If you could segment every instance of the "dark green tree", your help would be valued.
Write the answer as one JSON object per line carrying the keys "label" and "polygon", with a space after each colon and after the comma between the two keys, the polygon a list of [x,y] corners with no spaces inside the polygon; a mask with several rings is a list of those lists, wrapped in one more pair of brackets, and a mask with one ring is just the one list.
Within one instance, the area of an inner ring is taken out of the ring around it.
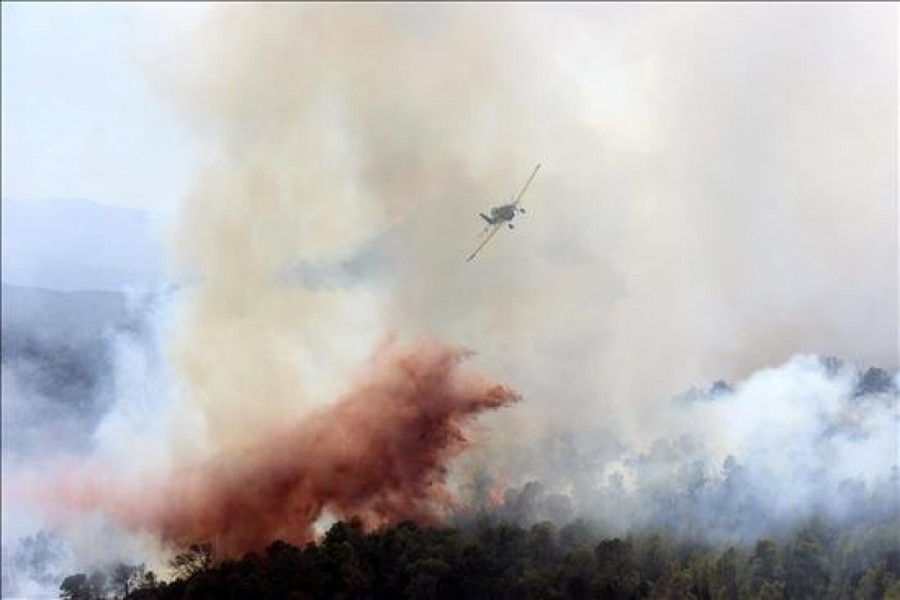
{"label": "dark green tree", "polygon": [[597,575],[595,581],[596,592],[602,597],[614,600],[631,598],[636,592],[640,583],[640,575],[636,566],[631,542],[617,538],[609,540],[604,540],[594,549],[597,565]]}
{"label": "dark green tree", "polygon": [[756,544],[750,562],[750,589],[752,594],[759,595],[763,587],[769,584],[768,589],[775,589],[782,585],[777,544],[771,540],[759,540]]}
{"label": "dark green tree", "polygon": [[169,566],[182,578],[187,579],[197,574],[207,571],[212,567],[214,558],[213,546],[209,543],[191,544],[187,551],[177,554],[174,558],[169,561]]}
{"label": "dark green tree", "polygon": [[808,531],[800,534],[791,547],[786,562],[785,585],[785,592],[790,598],[800,600],[812,600],[824,598],[829,586],[829,560],[820,538]]}
{"label": "dark green tree", "polygon": [[63,580],[60,586],[60,597],[69,600],[91,600],[91,589],[88,580],[88,575],[81,573],[68,576]]}
{"label": "dark green tree", "polygon": [[144,565],[128,565],[124,563],[119,563],[114,567],[110,578],[113,586],[116,590],[121,592],[124,596],[128,596],[133,588],[137,586],[142,579],[144,574]]}

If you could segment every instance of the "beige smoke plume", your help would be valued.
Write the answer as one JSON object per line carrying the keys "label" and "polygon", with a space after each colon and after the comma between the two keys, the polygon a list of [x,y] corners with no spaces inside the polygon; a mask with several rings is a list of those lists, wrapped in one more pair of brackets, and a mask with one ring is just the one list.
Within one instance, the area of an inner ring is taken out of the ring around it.
{"label": "beige smoke plume", "polygon": [[[186,112],[215,150],[186,207],[179,253],[201,282],[176,353],[194,396],[204,400],[217,444],[318,400],[311,381],[335,381],[349,352],[358,361],[385,323],[402,332],[423,331],[479,349],[481,363],[514,383],[530,401],[521,418],[610,418],[711,378],[734,377],[800,352],[836,354],[864,363],[897,364],[896,206],[894,194],[896,23],[889,6],[401,5],[269,5],[221,7],[191,39],[174,87]],[[524,204],[530,210],[515,232],[503,231],[477,262],[462,263],[480,223],[474,213],[511,196],[536,161],[545,165]],[[378,278],[362,275],[356,286],[318,291],[284,285],[275,272],[299,260],[321,265],[372,254],[383,267]]]}
{"label": "beige smoke plume", "polygon": [[[188,57],[186,104],[201,130],[208,133],[214,155],[187,202],[178,241],[179,254],[190,276],[198,279],[173,356],[186,379],[189,396],[200,403],[207,418],[209,439],[215,447],[239,446],[287,415],[296,415],[340,392],[342,367],[361,359],[385,330],[377,291],[311,290],[287,283],[278,274],[299,262],[328,264],[351,252],[422,200],[436,198],[462,184],[461,193],[473,194],[467,154],[485,143],[486,130],[474,126],[473,119],[490,127],[502,106],[494,104],[509,82],[497,79],[501,61],[493,56],[492,26],[472,26],[472,16],[457,10],[375,6],[300,6],[223,8],[190,43],[201,55]],[[447,45],[465,36],[460,52],[447,53]],[[443,247],[461,251],[455,240],[443,239]],[[406,246],[412,256],[424,249]],[[423,35],[422,28],[434,28],[431,35]]]}

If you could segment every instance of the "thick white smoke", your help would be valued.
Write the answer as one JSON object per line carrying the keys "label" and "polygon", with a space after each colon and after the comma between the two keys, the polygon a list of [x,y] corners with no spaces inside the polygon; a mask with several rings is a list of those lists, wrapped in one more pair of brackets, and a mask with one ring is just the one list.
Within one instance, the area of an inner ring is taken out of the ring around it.
{"label": "thick white smoke", "polygon": [[[151,535],[127,531],[100,511],[89,511],[74,519],[59,519],[22,496],[22,486],[30,481],[52,481],[66,476],[69,470],[93,464],[101,465],[105,477],[124,487],[176,464],[174,436],[189,430],[201,435],[203,426],[190,404],[178,401],[177,389],[164,357],[165,343],[177,313],[177,304],[171,290],[133,290],[127,295],[123,321],[94,333],[105,342],[103,346],[74,347],[71,351],[94,366],[85,370],[100,382],[92,388],[75,388],[79,395],[75,400],[61,395],[67,375],[29,367],[49,358],[39,354],[32,363],[13,360],[3,365],[3,436],[17,445],[4,446],[3,475],[3,597],[56,597],[62,577],[75,572],[110,571],[118,562],[164,566],[166,552]],[[34,390],[45,389],[48,397],[42,398]],[[59,316],[49,314],[51,328]],[[90,356],[101,350],[105,357]]]}
{"label": "thick white smoke", "polygon": [[[791,526],[817,516],[852,525],[866,519],[897,519],[900,498],[898,440],[900,397],[900,375],[872,369],[864,374],[835,360],[800,355],[782,365],[757,371],[732,386],[720,381],[707,392],[691,390],[645,414],[648,430],[662,432],[640,444],[627,443],[616,430],[585,430],[547,437],[539,447],[512,446],[493,461],[498,472],[511,476],[502,512],[525,521],[564,520],[577,516],[596,520],[611,533],[657,528],[703,540],[745,542],[790,531]],[[552,510],[562,497],[566,511]]]}

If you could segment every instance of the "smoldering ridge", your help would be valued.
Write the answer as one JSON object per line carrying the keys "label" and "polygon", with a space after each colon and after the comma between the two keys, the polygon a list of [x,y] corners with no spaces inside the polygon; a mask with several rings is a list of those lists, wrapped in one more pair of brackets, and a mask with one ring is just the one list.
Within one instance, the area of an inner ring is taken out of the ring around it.
{"label": "smoldering ridge", "polygon": [[[488,490],[503,478],[481,475],[480,485],[469,493],[471,509],[490,506],[489,517],[528,524],[550,521],[562,527],[578,517],[592,521],[609,536],[645,531],[665,531],[668,536],[707,543],[750,543],[764,537],[777,536],[812,518],[824,518],[848,530],[871,523],[897,523],[900,495],[897,444],[897,409],[900,404],[900,373],[877,368],[860,369],[831,357],[799,356],[782,365],[752,373],[747,378],[731,383],[717,381],[706,391],[695,389],[660,404],[657,414],[646,419],[663,418],[668,431],[646,439],[645,445],[626,444],[614,430],[573,426],[526,446],[513,446],[504,453],[485,448],[495,472],[515,475],[504,488],[501,503],[487,501]],[[464,523],[475,515],[470,509],[456,518]]]}

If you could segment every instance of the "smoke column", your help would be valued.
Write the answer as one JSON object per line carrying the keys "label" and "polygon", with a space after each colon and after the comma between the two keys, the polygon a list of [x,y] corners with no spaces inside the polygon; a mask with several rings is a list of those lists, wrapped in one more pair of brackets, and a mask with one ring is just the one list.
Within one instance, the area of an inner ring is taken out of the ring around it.
{"label": "smoke column", "polygon": [[[166,88],[213,150],[209,166],[187,204],[177,246],[183,271],[205,277],[175,355],[195,395],[207,406],[220,445],[234,435],[221,420],[264,422],[270,417],[244,401],[263,392],[273,410],[310,401],[310,381],[328,379],[303,370],[312,359],[281,352],[301,335],[322,366],[366,355],[358,334],[389,323],[405,334],[425,332],[478,349],[481,363],[535,400],[519,413],[524,421],[614,415],[640,439],[645,433],[631,415],[700,381],[735,378],[803,352],[837,355],[861,364],[897,365],[897,216],[894,192],[896,24],[891,7],[863,6],[352,6],[231,7],[216,11],[182,45],[191,49],[167,62]],[[519,230],[499,236],[484,259],[464,266],[458,259],[479,227],[475,213],[512,195],[537,161],[545,165],[528,196]],[[354,289],[285,290],[271,274],[299,259],[325,269],[349,258],[380,265]],[[244,352],[275,365],[261,382]],[[569,397],[560,407],[558,388],[563,381]],[[332,329],[355,342],[337,344]]]}
{"label": "smoke column", "polygon": [[[896,21],[881,7],[641,6],[342,6],[234,7],[214,12],[187,42],[192,50],[167,80],[186,117],[216,151],[187,203],[176,247],[183,271],[201,278],[173,354],[193,399],[203,406],[213,447],[231,449],[287,414],[303,414],[315,401],[341,391],[342,377],[386,329],[407,337],[425,333],[479,350],[476,365],[512,384],[527,400],[519,409],[490,420],[495,432],[482,455],[488,464],[512,440],[549,430],[606,427],[622,443],[645,452],[669,427],[666,399],[694,385],[742,377],[801,353],[833,354],[857,364],[897,367],[897,214],[895,193]],[[475,213],[512,195],[537,161],[544,165],[525,201],[529,213],[473,263],[462,262],[478,223]],[[321,275],[345,271],[348,262],[358,268],[330,285],[291,287],[277,274],[299,262]],[[712,417],[699,432],[721,460],[732,441]]]}

